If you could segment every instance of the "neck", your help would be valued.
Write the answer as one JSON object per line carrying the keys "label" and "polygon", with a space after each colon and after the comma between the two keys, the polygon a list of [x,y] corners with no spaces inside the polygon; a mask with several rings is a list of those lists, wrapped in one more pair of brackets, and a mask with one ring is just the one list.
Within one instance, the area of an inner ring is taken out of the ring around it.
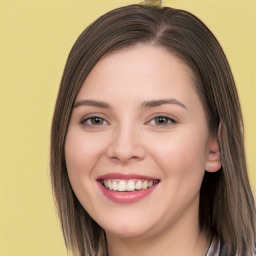
{"label": "neck", "polygon": [[143,255],[152,256],[158,255],[165,256],[173,255],[178,256],[188,255],[193,256],[204,256],[206,253],[210,245],[210,240],[205,233],[200,231],[199,227],[198,209],[197,207],[192,215],[191,209],[177,220],[172,226],[166,226],[166,228],[160,232],[146,232],[140,236],[132,237],[121,237],[115,234],[108,232],[106,232],[108,247],[108,252],[109,256],[131,256],[129,255],[139,256]]}

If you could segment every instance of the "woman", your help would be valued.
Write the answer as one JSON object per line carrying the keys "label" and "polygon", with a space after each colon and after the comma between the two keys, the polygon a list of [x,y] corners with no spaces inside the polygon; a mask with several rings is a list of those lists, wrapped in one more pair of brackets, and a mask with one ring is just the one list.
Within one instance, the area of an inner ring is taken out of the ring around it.
{"label": "woman", "polygon": [[247,175],[244,151],[242,116],[234,81],[226,58],[219,44],[213,35],[199,19],[185,11],[154,5],[152,0],[152,4],[127,6],[108,12],[93,23],[82,33],[71,50],[63,75],[56,104],[52,127],[51,148],[51,173],[54,194],[67,248],[75,255],[225,255],[255,255],[255,206]]}

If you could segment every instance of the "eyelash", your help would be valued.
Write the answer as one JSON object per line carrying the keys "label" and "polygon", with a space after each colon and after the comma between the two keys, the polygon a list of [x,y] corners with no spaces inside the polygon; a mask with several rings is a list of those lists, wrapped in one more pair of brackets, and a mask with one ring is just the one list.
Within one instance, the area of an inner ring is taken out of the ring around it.
{"label": "eyelash", "polygon": [[[159,116],[157,116],[149,120],[149,121],[145,123],[148,124],[155,126],[158,126],[162,127],[172,125],[178,122],[172,118],[162,115]],[[80,124],[87,125],[93,127],[98,127],[104,125],[109,124],[104,118],[97,116],[94,116],[83,119],[80,123]],[[159,118],[168,122],[164,124],[156,124],[156,122],[157,118],[159,122]],[[99,121],[104,123],[97,124],[95,124],[91,123],[93,122],[92,120],[96,121],[98,118],[98,122]],[[151,123],[153,120],[155,124],[151,124]],[[88,122],[89,120],[89,124]]]}
{"label": "eyelash", "polygon": [[[81,124],[87,125],[89,126],[93,126],[91,127],[95,126],[95,127],[99,126],[109,124],[104,118],[97,116],[91,116],[93,117],[89,117],[84,119],[79,123]],[[92,122],[93,118],[95,122],[96,118],[97,119],[101,121],[103,121],[103,123],[101,124],[93,124]],[[89,121],[90,121],[90,123],[86,123]],[[104,123],[105,121],[105,124]]]}
{"label": "eyelash", "polygon": [[157,124],[159,125],[155,124],[152,125],[156,126],[162,126],[160,127],[172,125],[178,122],[172,118],[162,115],[158,116],[157,116],[152,119],[146,123],[149,124],[153,121],[155,121],[156,124],[156,119],[164,119],[164,120],[168,122],[164,124]]}

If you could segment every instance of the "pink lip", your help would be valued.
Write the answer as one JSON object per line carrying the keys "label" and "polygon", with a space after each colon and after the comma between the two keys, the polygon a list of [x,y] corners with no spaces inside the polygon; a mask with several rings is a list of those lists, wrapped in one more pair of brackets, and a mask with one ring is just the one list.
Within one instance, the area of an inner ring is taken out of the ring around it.
{"label": "pink lip", "polygon": [[112,173],[113,174],[109,174],[98,177],[97,182],[101,191],[106,197],[114,202],[119,203],[132,203],[136,202],[152,193],[155,190],[159,183],[149,188],[144,190],[144,189],[132,192],[120,192],[107,189],[100,181],[100,180],[107,179],[122,179],[126,180],[131,179],[141,179],[156,180],[160,180],[155,178],[146,176],[136,175],[126,175],[122,174]]}
{"label": "pink lip", "polygon": [[122,179],[126,180],[133,179],[140,179],[155,180],[159,180],[158,178],[147,176],[140,175],[134,174],[129,174],[113,173],[108,173],[110,174],[103,175],[98,177],[97,180],[110,179]]}

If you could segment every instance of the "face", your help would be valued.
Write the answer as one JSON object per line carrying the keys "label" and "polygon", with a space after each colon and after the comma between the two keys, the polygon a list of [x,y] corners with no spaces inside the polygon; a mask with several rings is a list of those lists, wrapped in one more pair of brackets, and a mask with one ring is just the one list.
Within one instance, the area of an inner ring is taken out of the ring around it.
{"label": "face", "polygon": [[193,85],[193,75],[190,69],[179,59],[163,48],[149,45],[138,45],[127,49],[113,52],[99,61],[85,81],[76,99],[73,110],[68,130],[65,147],[65,156],[69,178],[73,189],[78,199],[89,214],[107,233],[123,237],[134,237],[158,234],[165,231],[167,227],[182,226],[188,228],[191,223],[198,223],[198,214],[199,192],[204,173],[212,159],[212,148],[215,144],[208,129],[204,110]]}

